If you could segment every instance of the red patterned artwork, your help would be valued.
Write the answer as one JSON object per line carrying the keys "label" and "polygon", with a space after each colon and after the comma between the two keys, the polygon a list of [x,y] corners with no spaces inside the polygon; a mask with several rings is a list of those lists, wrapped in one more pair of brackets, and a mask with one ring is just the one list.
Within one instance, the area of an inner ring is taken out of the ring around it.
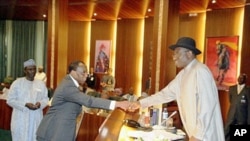
{"label": "red patterned artwork", "polygon": [[238,36],[230,36],[228,37],[208,37],[206,40],[206,45],[205,62],[211,71],[218,87],[218,89],[223,90],[229,89],[228,88],[228,86],[235,84],[237,81],[237,70],[238,50]]}

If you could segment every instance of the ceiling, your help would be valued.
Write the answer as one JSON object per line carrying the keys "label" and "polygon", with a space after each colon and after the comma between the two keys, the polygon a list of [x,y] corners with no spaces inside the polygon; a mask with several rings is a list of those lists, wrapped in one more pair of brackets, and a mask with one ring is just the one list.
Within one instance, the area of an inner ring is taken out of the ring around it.
{"label": "ceiling", "polygon": [[[92,19],[101,20],[115,20],[120,18],[125,19],[141,18],[154,16],[154,4],[156,0],[68,0],[68,16],[69,20],[84,21],[88,21]],[[43,17],[44,13],[46,16],[48,13],[48,5],[50,0],[0,0],[0,19],[23,20],[47,20],[47,17]],[[246,3],[246,1],[249,3],[250,0],[218,0],[214,5],[211,0],[180,0],[180,13],[185,13],[204,12],[207,10],[230,8],[239,7],[243,7]],[[93,16],[95,12],[98,15]],[[151,8],[151,12],[147,11]]]}

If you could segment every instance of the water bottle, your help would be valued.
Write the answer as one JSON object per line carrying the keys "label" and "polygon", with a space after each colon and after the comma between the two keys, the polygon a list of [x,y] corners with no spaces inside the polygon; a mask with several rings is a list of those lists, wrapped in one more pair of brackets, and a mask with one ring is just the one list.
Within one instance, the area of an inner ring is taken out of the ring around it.
{"label": "water bottle", "polygon": [[143,113],[141,114],[138,121],[141,126],[144,127],[145,127],[145,112],[141,112]]}
{"label": "water bottle", "polygon": [[144,125],[145,127],[149,127],[150,125],[150,116],[149,112],[146,112],[145,115],[144,121]]}
{"label": "water bottle", "polygon": [[[165,107],[162,112],[162,122],[168,118],[168,112],[166,107]],[[163,125],[166,125],[166,121],[165,124]]]}

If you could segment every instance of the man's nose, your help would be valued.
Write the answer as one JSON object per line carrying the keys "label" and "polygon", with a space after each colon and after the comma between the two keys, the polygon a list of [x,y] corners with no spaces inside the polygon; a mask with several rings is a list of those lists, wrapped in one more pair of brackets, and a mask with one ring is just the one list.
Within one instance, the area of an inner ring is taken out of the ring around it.
{"label": "man's nose", "polygon": [[176,55],[173,55],[172,58],[174,61],[177,59]]}

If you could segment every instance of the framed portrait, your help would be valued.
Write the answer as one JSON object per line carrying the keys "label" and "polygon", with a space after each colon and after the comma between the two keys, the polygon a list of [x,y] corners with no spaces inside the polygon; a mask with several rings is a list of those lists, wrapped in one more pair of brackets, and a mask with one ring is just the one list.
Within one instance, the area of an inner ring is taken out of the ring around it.
{"label": "framed portrait", "polygon": [[211,71],[216,82],[217,86],[219,90],[227,90],[229,86],[235,84],[237,81],[237,71],[238,51],[238,43],[239,37],[237,36],[226,36],[224,37],[208,37],[207,36],[206,41],[205,62]]}
{"label": "framed portrait", "polygon": [[111,47],[111,40],[96,40],[95,57],[95,72],[98,73],[104,73],[108,70],[110,63],[110,55],[111,51],[110,53]]}

